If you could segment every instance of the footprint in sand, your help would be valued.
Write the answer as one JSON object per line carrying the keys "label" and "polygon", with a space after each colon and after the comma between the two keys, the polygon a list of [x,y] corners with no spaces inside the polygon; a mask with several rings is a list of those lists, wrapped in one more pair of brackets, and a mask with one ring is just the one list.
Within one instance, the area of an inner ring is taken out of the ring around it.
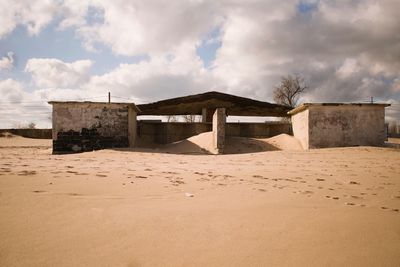
{"label": "footprint in sand", "polygon": [[360,183],[355,181],[350,181],[349,184],[356,185],[360,185]]}
{"label": "footprint in sand", "polygon": [[339,200],[339,197],[332,197],[332,199],[337,200]]}
{"label": "footprint in sand", "polygon": [[147,179],[147,176],[142,176],[138,175],[134,177],[136,178],[143,179]]}
{"label": "footprint in sand", "polygon": [[325,181],[325,179],[319,178],[315,179],[318,181]]}
{"label": "footprint in sand", "polygon": [[298,191],[298,193],[303,194],[309,195],[315,193],[312,191],[304,190],[306,191]]}
{"label": "footprint in sand", "polygon": [[18,175],[21,176],[36,175],[36,171],[27,171],[25,170],[20,172],[19,171]]}
{"label": "footprint in sand", "polygon": [[346,202],[345,205],[349,205],[354,206],[356,204],[351,202]]}
{"label": "footprint in sand", "polygon": [[173,186],[179,186],[181,184],[185,184],[185,182],[181,180],[173,180],[169,181],[171,182]]}
{"label": "footprint in sand", "polygon": [[101,174],[96,174],[96,176],[101,177],[107,177],[107,175]]}
{"label": "footprint in sand", "polygon": [[259,187],[258,191],[265,192],[268,190],[260,188]]}
{"label": "footprint in sand", "polygon": [[31,192],[35,193],[44,193],[47,191],[41,190],[36,190]]}
{"label": "footprint in sand", "polygon": [[82,196],[82,194],[76,193],[67,193],[67,195],[72,196]]}

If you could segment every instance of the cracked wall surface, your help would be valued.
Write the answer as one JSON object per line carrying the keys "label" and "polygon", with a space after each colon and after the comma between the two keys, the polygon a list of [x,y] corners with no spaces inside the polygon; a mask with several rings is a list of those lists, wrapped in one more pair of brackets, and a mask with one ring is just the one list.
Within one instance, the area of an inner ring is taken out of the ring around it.
{"label": "cracked wall surface", "polygon": [[385,124],[384,117],[385,111],[383,106],[375,105],[338,105],[336,106],[310,106],[306,109],[292,116],[293,131],[296,138],[300,140],[305,149],[314,148],[338,147],[357,146],[382,146],[386,138],[385,133]]}
{"label": "cracked wall surface", "polygon": [[128,147],[130,143],[134,142],[131,135],[133,134],[129,128],[132,124],[128,120],[136,120],[136,113],[132,111],[128,104],[112,103],[53,103],[53,129],[52,133],[53,141],[53,152],[77,152],[90,151],[105,148],[124,147]]}

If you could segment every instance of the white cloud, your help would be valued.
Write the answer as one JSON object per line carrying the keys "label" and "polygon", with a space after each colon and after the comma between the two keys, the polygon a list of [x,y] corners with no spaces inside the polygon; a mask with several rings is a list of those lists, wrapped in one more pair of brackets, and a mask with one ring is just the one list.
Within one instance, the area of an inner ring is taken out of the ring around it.
{"label": "white cloud", "polygon": [[[77,7],[73,0],[64,2],[64,9],[73,14],[73,23],[71,18],[66,18],[61,24],[64,26],[77,26],[77,33],[83,40],[85,47],[90,50],[94,50],[96,43],[101,43],[110,47],[116,54],[129,55],[160,53],[168,53],[176,47],[189,42],[193,46],[199,41],[199,37],[205,34],[213,28],[221,19],[221,15],[217,13],[220,5],[216,2],[212,1],[188,1],[184,0],[174,1],[151,0],[147,1],[133,1],[117,0],[113,1],[99,0],[86,2],[87,6],[85,10],[83,6]],[[102,16],[99,23],[82,22],[87,14],[83,11],[90,8],[98,11]]]}
{"label": "white cloud", "polygon": [[51,127],[51,108],[47,103],[45,98],[36,91],[32,92],[27,91],[25,87],[22,83],[12,79],[6,79],[4,80],[0,80],[0,94],[2,95],[2,99],[0,109],[0,128],[12,128],[27,125],[32,122],[36,123],[38,127]]}
{"label": "white cloud", "polygon": [[96,91],[105,94],[110,90],[112,95],[134,98],[139,102],[147,102],[187,94],[202,92],[219,89],[220,81],[214,77],[212,73],[204,69],[201,59],[195,53],[194,49],[183,48],[172,56],[155,56],[147,60],[134,64],[122,64],[112,71],[103,75],[92,76],[89,82],[82,87],[89,91]]}
{"label": "white cloud", "polygon": [[12,1],[4,0],[0,0],[0,38],[4,37],[4,36],[13,31],[16,26],[20,24],[26,27],[30,35],[37,35],[54,17],[58,10],[59,6],[57,1],[47,0],[34,0],[30,1],[24,0],[16,0]]}
{"label": "white cloud", "polygon": [[11,70],[14,66],[14,53],[10,51],[10,52],[7,53],[7,55],[1,58],[0,59],[0,71],[3,70],[7,70],[7,71]]}
{"label": "white cloud", "polygon": [[12,79],[8,79],[4,80],[0,80],[0,94],[2,95],[2,99],[6,102],[17,102],[22,100],[23,98],[23,87],[21,83]]}
{"label": "white cloud", "polygon": [[89,78],[89,72],[93,62],[89,60],[80,60],[70,63],[66,63],[60,60],[52,58],[33,58],[28,60],[27,65],[26,63],[25,71],[31,73],[34,82],[37,87],[44,88],[54,87],[55,88],[70,88],[77,87],[81,85],[86,82]]}
{"label": "white cloud", "polygon": [[337,76],[342,79],[344,79],[348,78],[352,75],[360,71],[360,67],[358,64],[357,60],[352,58],[346,58],[342,65],[336,72]]}
{"label": "white cloud", "polygon": [[[35,86],[46,90],[40,93],[62,98],[73,91],[66,90],[72,88],[84,97],[105,94],[110,90],[114,95],[129,97],[143,101],[150,101],[185,94],[211,90],[219,90],[272,102],[272,90],[283,75],[294,73],[304,76],[311,89],[303,98],[312,101],[365,101],[371,96],[383,99],[400,99],[398,82],[400,75],[400,17],[397,13],[400,8],[400,1],[386,0],[379,1],[371,0],[358,1],[348,0],[309,0],[301,2],[313,5],[312,9],[301,13],[297,8],[299,1],[262,0],[248,1],[227,0],[213,1],[184,0],[174,1],[151,0],[147,1],[66,0],[61,2],[40,1],[26,2],[16,1],[0,18],[3,34],[9,32],[18,24],[26,25],[32,34],[38,33],[57,13],[60,17],[59,29],[72,28],[86,49],[95,50],[99,44],[109,47],[116,55],[147,55],[148,59],[138,63],[125,63],[103,75],[90,76],[89,69],[93,62],[85,61],[66,63],[56,59],[32,59],[27,62],[26,71],[31,73]],[[221,43],[210,69],[205,69],[201,60],[196,53],[196,49],[217,28],[219,35],[211,37]],[[55,11],[50,3],[57,3],[59,10]],[[32,15],[26,10],[38,10]]]}

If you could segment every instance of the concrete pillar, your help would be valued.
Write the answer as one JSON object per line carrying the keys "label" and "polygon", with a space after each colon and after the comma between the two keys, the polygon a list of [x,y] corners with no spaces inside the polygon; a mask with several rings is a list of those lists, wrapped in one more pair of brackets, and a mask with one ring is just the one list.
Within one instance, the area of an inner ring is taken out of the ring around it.
{"label": "concrete pillar", "polygon": [[128,136],[129,146],[130,148],[134,147],[137,133],[137,115],[136,110],[132,109],[134,108],[130,106],[128,108]]}
{"label": "concrete pillar", "polygon": [[202,122],[205,123],[212,122],[214,111],[215,113],[215,109],[203,108],[202,111]]}
{"label": "concrete pillar", "polygon": [[220,154],[224,152],[223,151],[225,144],[225,133],[226,113],[225,108],[217,108],[214,113],[213,118],[212,126],[213,134],[213,147],[216,154]]}

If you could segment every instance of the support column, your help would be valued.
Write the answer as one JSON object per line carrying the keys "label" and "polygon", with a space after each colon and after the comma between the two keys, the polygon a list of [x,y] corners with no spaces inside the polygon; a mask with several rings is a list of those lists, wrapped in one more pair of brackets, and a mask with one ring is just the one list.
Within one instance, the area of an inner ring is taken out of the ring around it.
{"label": "support column", "polygon": [[128,108],[128,135],[129,147],[132,148],[135,146],[136,137],[137,133],[137,115],[135,110],[130,106]]}
{"label": "support column", "polygon": [[214,113],[213,118],[212,124],[213,136],[213,147],[216,154],[220,154],[223,153],[224,148],[225,144],[225,133],[226,113],[225,108],[217,108]]}
{"label": "support column", "polygon": [[215,110],[213,109],[206,108],[202,108],[202,121],[203,123],[212,122],[213,116]]}

